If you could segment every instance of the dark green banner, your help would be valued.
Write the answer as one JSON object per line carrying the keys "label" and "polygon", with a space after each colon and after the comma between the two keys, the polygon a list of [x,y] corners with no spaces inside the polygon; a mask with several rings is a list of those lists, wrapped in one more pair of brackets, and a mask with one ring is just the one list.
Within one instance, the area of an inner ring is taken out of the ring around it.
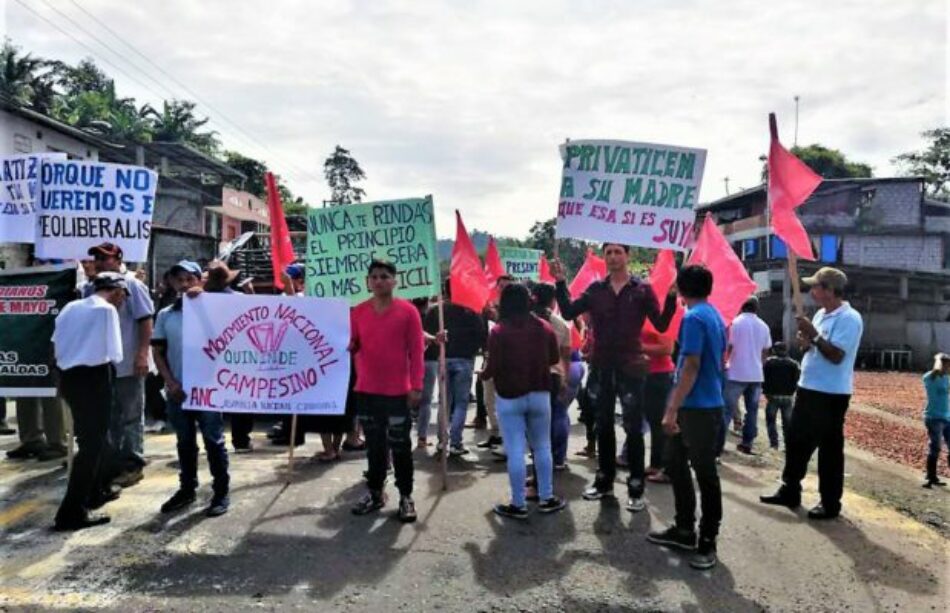
{"label": "dark green banner", "polygon": [[76,265],[56,265],[5,271],[0,271],[0,397],[55,396],[56,392],[53,376],[53,365],[51,341],[56,316],[65,304],[76,296]]}

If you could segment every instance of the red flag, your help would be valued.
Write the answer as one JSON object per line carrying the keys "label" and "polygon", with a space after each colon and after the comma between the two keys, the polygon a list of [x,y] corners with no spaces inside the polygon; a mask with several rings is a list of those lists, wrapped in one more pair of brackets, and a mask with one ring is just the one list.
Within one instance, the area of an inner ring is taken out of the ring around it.
{"label": "red flag", "polygon": [[810,240],[806,231],[795,213],[795,208],[801,205],[822,182],[822,178],[794,155],[784,148],[779,141],[774,113],[769,115],[771,139],[768,161],[768,198],[771,211],[771,225],[776,235],[780,237],[792,251],[800,257],[809,260],[815,259]]}
{"label": "red flag", "polygon": [[451,302],[465,306],[477,312],[481,312],[491,293],[482,264],[466,230],[460,214],[456,210],[457,226],[456,238],[452,253],[450,271]]}
{"label": "red flag", "polygon": [[[665,249],[659,251],[650,272],[648,280],[655,295],[662,308],[671,287],[675,283],[677,272],[674,254],[672,250]],[[677,308],[667,330],[661,336],[675,339],[678,335],[680,325],[684,312],[683,308],[677,300]],[[643,328],[644,332],[658,333],[650,321],[646,320]]]}
{"label": "red flag", "polygon": [[271,172],[265,172],[265,182],[267,194],[267,203],[270,220],[271,257],[273,270],[274,286],[278,289],[283,289],[283,284],[280,279],[282,274],[287,266],[296,260],[279,193],[274,176]]}
{"label": "red flag", "polygon": [[605,260],[595,255],[592,250],[588,250],[587,255],[583,264],[572,281],[569,287],[570,295],[573,300],[577,300],[590,284],[607,278],[607,272]]}
{"label": "red flag", "polygon": [[713,289],[708,301],[717,309],[727,324],[736,316],[745,300],[754,292],[756,285],[715,223],[710,215],[707,215],[688,264],[704,264],[713,275]]}
{"label": "red flag", "polygon": [[497,300],[499,296],[497,284],[499,278],[505,274],[505,269],[499,254],[494,237],[490,237],[485,256],[485,272],[486,280],[491,291],[490,299]]}
{"label": "red flag", "polygon": [[540,256],[539,267],[539,282],[546,283],[555,284],[557,279],[551,274],[549,264],[547,258],[543,254]]}

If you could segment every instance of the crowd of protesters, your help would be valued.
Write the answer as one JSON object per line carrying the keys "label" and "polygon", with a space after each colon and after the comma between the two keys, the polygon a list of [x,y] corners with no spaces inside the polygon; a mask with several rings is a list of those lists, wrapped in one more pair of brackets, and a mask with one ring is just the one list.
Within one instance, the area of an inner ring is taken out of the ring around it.
{"label": "crowd of protesters", "polygon": [[[646,535],[649,542],[692,552],[689,565],[702,570],[716,565],[716,544],[723,513],[718,467],[730,425],[742,422],[737,452],[752,454],[763,393],[769,446],[786,452],[781,488],[760,502],[794,508],[801,504],[801,482],[817,449],[820,501],[807,514],[814,521],[840,515],[844,472],[844,422],[853,388],[854,365],[863,329],[862,316],[843,299],[848,278],[841,271],[826,267],[804,281],[819,309],[813,318],[797,317],[797,346],[803,357],[801,364],[789,357],[789,345],[773,341],[753,295],[732,322],[725,322],[708,300],[716,280],[704,266],[682,266],[668,295],[656,296],[650,285],[629,272],[629,247],[606,243],[603,250],[608,274],[572,300],[560,261],[551,263],[556,284],[521,282],[503,275],[483,313],[452,302],[451,284],[446,281],[441,306],[427,298],[410,302],[397,297],[397,269],[392,263],[373,260],[365,278],[371,297],[351,310],[351,379],[345,414],[278,422],[267,435],[277,444],[303,445],[307,431],[320,433],[324,449],[313,460],[335,463],[347,452],[366,452],[366,492],[351,511],[366,516],[386,506],[385,481],[392,470],[399,495],[397,518],[415,522],[413,432],[416,453],[434,452],[456,458],[470,453],[462,438],[474,386],[479,410],[471,426],[487,430],[479,445],[507,462],[511,498],[491,507],[501,517],[524,520],[532,507],[539,513],[557,513],[569,502],[557,493],[556,472],[567,469],[571,403],[577,402],[587,441],[579,455],[597,459],[596,476],[581,498],[591,502],[613,497],[618,466],[628,469],[626,509],[634,514],[645,510],[647,484],[672,486],[675,510],[673,525]],[[21,398],[15,403],[21,444],[6,454],[11,459],[57,460],[66,456],[65,402],[71,416],[77,447],[66,492],[55,518],[55,529],[74,530],[109,522],[108,516],[94,512],[143,479],[145,421],[172,426],[177,440],[179,487],[159,509],[169,514],[195,503],[198,494],[198,433],[208,459],[212,494],[204,513],[213,518],[229,510],[229,457],[224,414],[183,409],[183,303],[203,293],[254,293],[253,284],[217,260],[205,267],[183,260],[168,270],[155,297],[123,263],[122,249],[107,243],[90,249],[89,279],[57,317],[53,341],[60,393],[56,398]],[[923,381],[928,396],[924,419],[930,438],[925,487],[941,486],[937,466],[942,440],[950,444],[949,357],[940,353]],[[231,444],[236,453],[251,452],[254,415],[231,415]],[[431,434],[441,354],[444,358],[447,433]],[[303,295],[304,266],[294,264],[283,273],[286,295]],[[615,421],[618,403],[625,441],[618,457]],[[686,309],[677,331],[666,332],[678,308]],[[0,419],[0,435],[15,432]]]}

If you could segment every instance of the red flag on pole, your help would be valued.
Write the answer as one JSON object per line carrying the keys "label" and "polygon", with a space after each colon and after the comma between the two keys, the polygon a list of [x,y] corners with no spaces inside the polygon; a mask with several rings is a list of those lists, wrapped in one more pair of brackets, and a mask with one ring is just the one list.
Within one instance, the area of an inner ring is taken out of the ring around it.
{"label": "red flag on pole", "polygon": [[539,261],[539,281],[543,283],[556,284],[556,279],[551,273],[549,263],[546,257],[542,254]]}
{"label": "red flag on pole", "polygon": [[267,194],[267,203],[270,220],[271,257],[273,270],[274,286],[278,289],[284,289],[281,280],[281,276],[287,266],[297,260],[295,255],[275,178],[271,172],[265,172],[265,183]]}
{"label": "red flag on pole", "polygon": [[490,237],[487,249],[485,255],[485,265],[484,267],[486,280],[491,292],[490,299],[497,300],[499,292],[497,286],[498,279],[505,274],[505,269],[498,250],[494,237]]}
{"label": "red flag on pole", "polygon": [[576,300],[580,297],[590,284],[605,279],[607,275],[607,272],[605,260],[595,255],[592,250],[588,250],[587,255],[583,264],[572,281],[569,287],[570,294],[572,299]]}
{"label": "red flag on pole", "polygon": [[[653,266],[650,271],[648,280],[661,307],[676,279],[677,271],[674,254],[672,250],[665,249],[658,252]],[[667,330],[661,335],[647,318],[644,323],[644,332],[652,332],[665,337],[675,339],[678,335],[680,324],[685,311],[677,301],[677,308]]]}
{"label": "red flag on pole", "polygon": [[773,112],[769,117],[771,140],[768,161],[768,198],[771,211],[771,225],[776,235],[780,237],[792,251],[800,257],[809,260],[815,259],[810,240],[806,231],[795,213],[795,208],[801,205],[822,182],[822,178],[794,155],[783,147],[779,141],[775,116]]}
{"label": "red flag on pole", "polygon": [[482,264],[467,232],[459,212],[456,210],[457,226],[456,238],[452,253],[450,271],[451,302],[465,306],[477,312],[481,312],[491,293]]}
{"label": "red flag on pole", "polygon": [[707,215],[688,264],[704,264],[713,276],[713,289],[708,301],[717,309],[727,324],[737,315],[744,301],[754,292],[756,285],[715,223],[710,215]]}

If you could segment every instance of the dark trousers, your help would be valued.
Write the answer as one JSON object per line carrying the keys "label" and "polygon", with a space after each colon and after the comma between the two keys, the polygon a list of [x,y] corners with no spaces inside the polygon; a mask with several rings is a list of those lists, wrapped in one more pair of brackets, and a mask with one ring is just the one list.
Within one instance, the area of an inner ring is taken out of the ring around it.
{"label": "dark trousers", "polygon": [[673,384],[673,373],[652,373],[647,376],[644,388],[644,412],[650,428],[650,466],[659,469],[664,467],[664,448],[667,437],[662,428],[662,420],[669,394]]}
{"label": "dark trousers", "polygon": [[151,421],[166,420],[166,402],[164,397],[161,392],[164,386],[164,380],[160,374],[150,373],[146,375],[145,384],[145,405],[146,415]]}
{"label": "dark trousers", "polygon": [[387,396],[372,394],[358,393],[357,400],[358,419],[363,429],[367,445],[368,475],[367,479],[369,488],[373,493],[380,493],[384,486],[387,469],[387,455],[391,450],[397,488],[402,496],[411,495],[413,487],[413,462],[410,436],[411,426],[411,417],[406,396]]}
{"label": "dark trousers", "polygon": [[677,527],[693,532],[695,528],[696,497],[690,469],[694,472],[700,493],[702,516],[700,520],[699,531],[700,538],[715,539],[718,533],[722,517],[722,500],[720,483],[716,462],[717,435],[722,425],[722,409],[694,409],[682,408],[677,416],[680,432],[666,440],[666,473],[670,477],[674,494],[676,521]]}
{"label": "dark trousers", "polygon": [[611,489],[616,475],[616,439],[614,426],[616,401],[619,396],[622,412],[623,427],[627,438],[627,460],[630,473],[627,481],[628,491],[631,497],[641,497],[644,489],[644,441],[641,427],[643,418],[642,410],[644,381],[642,377],[630,376],[616,369],[607,369],[592,367],[587,386],[587,392],[594,408],[596,425],[599,464],[595,485],[602,490]]}
{"label": "dark trousers", "polygon": [[[250,435],[254,426],[254,414],[250,413],[233,413],[229,415],[231,427],[231,435],[232,443],[235,448],[244,448],[249,446],[251,442]],[[301,425],[298,418],[298,430]]]}
{"label": "dark trousers", "polygon": [[834,512],[840,510],[844,475],[844,422],[851,395],[825,393],[799,388],[786,437],[786,460],[782,477],[784,490],[789,494],[801,496],[801,480],[805,477],[810,459],[817,447],[818,459],[819,490],[822,504],[827,511]]}
{"label": "dark trousers", "polygon": [[475,388],[476,404],[476,411],[475,420],[483,422],[487,420],[487,409],[484,396],[484,389],[482,379],[476,376]]}
{"label": "dark trousers", "polygon": [[224,496],[228,494],[230,481],[228,469],[229,463],[225,440],[223,415],[218,412],[212,412],[183,409],[179,403],[169,401],[166,406],[169,418],[176,432],[180,486],[182,490],[195,491],[199,485],[197,471],[198,453],[197,434],[200,429],[212,478],[212,488],[215,496]]}
{"label": "dark trousers", "polygon": [[92,367],[79,366],[61,372],[61,392],[71,411],[76,442],[78,449],[73,461],[66,492],[56,515],[56,523],[67,523],[86,516],[89,499],[102,485],[100,466],[108,434],[113,400],[114,368],[109,364]]}

